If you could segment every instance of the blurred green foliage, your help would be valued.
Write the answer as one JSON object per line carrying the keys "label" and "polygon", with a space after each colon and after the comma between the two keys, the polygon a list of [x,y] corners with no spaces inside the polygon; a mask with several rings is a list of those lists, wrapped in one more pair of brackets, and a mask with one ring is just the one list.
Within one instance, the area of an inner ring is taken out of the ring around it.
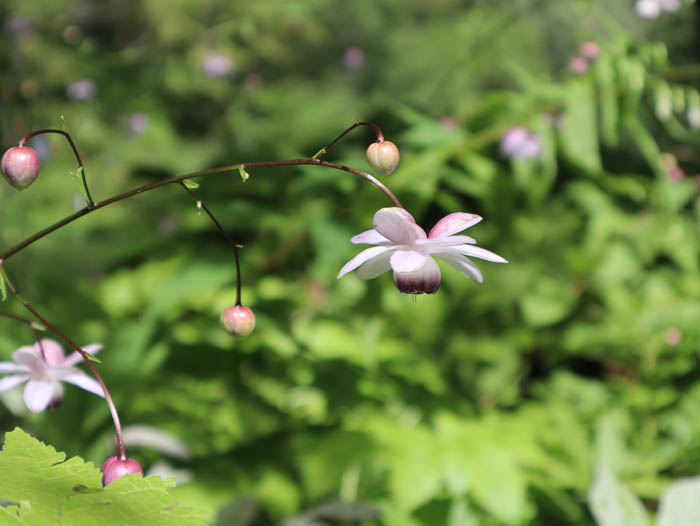
{"label": "blurred green foliage", "polygon": [[[218,326],[219,313],[235,301],[235,270],[230,247],[180,187],[166,187],[103,209],[38,242],[6,262],[7,270],[35,307],[79,343],[104,342],[100,366],[126,425],[147,424],[181,439],[192,454],[173,457],[145,444],[129,450],[146,468],[163,459],[192,477],[173,491],[182,503],[207,508],[220,526],[284,523],[291,526],[351,523],[418,526],[595,524],[585,501],[598,465],[605,465],[652,509],[670,480],[700,472],[700,318],[698,132],[687,119],[698,98],[698,20],[692,3],[653,22],[638,19],[629,1],[480,1],[234,2],[57,0],[52,2],[10,1],[2,5],[0,125],[4,149],[35,128],[60,126],[63,115],[83,157],[95,200],[166,177],[227,163],[311,156],[356,119],[375,121],[403,152],[401,166],[386,182],[425,228],[452,211],[476,212],[486,219],[469,232],[482,245],[510,259],[508,266],[479,262],[486,281],[478,286],[446,266],[438,295],[413,298],[399,294],[387,274],[366,283],[351,275],[335,280],[339,268],[357,252],[349,237],[370,227],[374,211],[389,204],[385,196],[357,177],[313,167],[250,170],[245,184],[237,171],[200,179],[197,193],[243,246],[244,303],[256,311],[258,328],[246,341],[236,343]],[[4,184],[0,190],[0,243],[6,248],[84,205],[70,175],[76,163],[61,136],[45,136],[29,141],[44,156],[39,180],[22,194]],[[38,416],[21,412],[20,391],[2,396],[0,429],[22,426],[59,450],[100,463],[113,452],[111,419],[102,400],[69,386],[62,408]],[[543,150],[537,159],[508,159],[499,154],[499,137],[515,124],[539,134]],[[372,133],[361,127],[332,149],[325,158],[367,170],[364,152]],[[567,64],[586,40],[597,41],[602,51],[584,76],[568,72]],[[5,320],[0,335],[0,359],[32,339],[28,329]],[[97,93],[77,101],[74,82],[92,81]],[[10,298],[2,308],[23,316],[22,305]],[[670,158],[679,163],[686,176],[670,177]]]}

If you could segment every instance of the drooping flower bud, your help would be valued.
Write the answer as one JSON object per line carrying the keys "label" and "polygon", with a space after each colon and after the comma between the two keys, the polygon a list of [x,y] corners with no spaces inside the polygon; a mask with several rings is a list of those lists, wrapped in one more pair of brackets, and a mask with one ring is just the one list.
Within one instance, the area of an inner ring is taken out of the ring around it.
{"label": "drooping flower bud", "polygon": [[254,313],[250,308],[239,305],[226,308],[223,312],[220,319],[223,328],[237,339],[244,339],[254,331],[256,321]]}
{"label": "drooping flower bud", "polygon": [[394,142],[386,141],[371,143],[367,150],[367,159],[370,166],[373,170],[382,175],[390,175],[397,167],[400,160],[400,153]]}
{"label": "drooping flower bud", "polygon": [[128,459],[120,460],[116,455],[108,459],[103,465],[101,469],[103,486],[106,486],[115,480],[126,475],[139,473],[143,476],[143,471],[139,463],[132,459]]}
{"label": "drooping flower bud", "polygon": [[3,174],[10,184],[16,188],[22,190],[27,187],[35,180],[38,175],[40,162],[37,152],[32,147],[22,146],[18,146],[8,149],[4,154],[0,162]]}

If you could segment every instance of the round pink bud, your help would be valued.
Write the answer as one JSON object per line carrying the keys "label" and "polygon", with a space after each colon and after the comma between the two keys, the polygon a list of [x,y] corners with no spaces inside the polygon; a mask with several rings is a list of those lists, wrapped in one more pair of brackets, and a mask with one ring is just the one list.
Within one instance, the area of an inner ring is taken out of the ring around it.
{"label": "round pink bud", "polygon": [[373,170],[382,175],[390,175],[397,167],[400,160],[400,154],[398,149],[394,143],[389,141],[371,143],[367,150],[367,159],[370,166]]}
{"label": "round pink bud", "polygon": [[143,471],[139,463],[136,460],[128,459],[121,460],[115,456],[109,458],[103,465],[101,469],[103,474],[102,479],[103,485],[106,486],[115,480],[124,476],[127,475],[139,473],[143,476]]}
{"label": "round pink bud", "polygon": [[220,319],[223,328],[237,339],[244,339],[254,331],[256,321],[254,313],[250,308],[239,305],[226,308],[223,312]]}
{"label": "round pink bud", "polygon": [[3,174],[10,184],[16,188],[22,190],[30,185],[38,176],[40,164],[38,154],[33,148],[25,146],[18,146],[8,149],[4,154],[0,162]]}
{"label": "round pink bud", "polygon": [[591,61],[596,59],[600,54],[600,46],[594,41],[585,41],[580,45],[579,52],[581,56]]}
{"label": "round pink bud", "polygon": [[569,62],[569,68],[571,72],[577,75],[581,75],[586,73],[589,68],[589,62],[585,58],[578,56],[572,58]]}

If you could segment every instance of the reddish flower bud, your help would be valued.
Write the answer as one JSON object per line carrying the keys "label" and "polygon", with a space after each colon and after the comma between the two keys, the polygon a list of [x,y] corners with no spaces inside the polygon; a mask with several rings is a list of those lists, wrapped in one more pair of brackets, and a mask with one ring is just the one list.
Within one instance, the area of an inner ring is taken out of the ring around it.
{"label": "reddish flower bud", "polygon": [[10,184],[16,188],[22,190],[27,187],[35,180],[38,175],[40,162],[37,152],[32,147],[22,146],[9,148],[2,157],[0,163],[3,174]]}
{"label": "reddish flower bud", "polygon": [[143,471],[140,465],[136,460],[128,459],[120,460],[118,457],[114,456],[108,459],[103,465],[101,469],[103,474],[102,481],[104,486],[106,486],[115,480],[126,475],[139,473],[143,476]]}
{"label": "reddish flower bud", "polygon": [[400,160],[400,154],[398,149],[394,143],[389,141],[371,143],[367,150],[367,159],[370,166],[373,170],[382,175],[390,175],[397,167]]}
{"label": "reddish flower bud", "polygon": [[236,305],[228,308],[223,311],[220,321],[223,328],[237,339],[243,339],[252,333],[255,327],[255,315],[251,309],[240,305]]}

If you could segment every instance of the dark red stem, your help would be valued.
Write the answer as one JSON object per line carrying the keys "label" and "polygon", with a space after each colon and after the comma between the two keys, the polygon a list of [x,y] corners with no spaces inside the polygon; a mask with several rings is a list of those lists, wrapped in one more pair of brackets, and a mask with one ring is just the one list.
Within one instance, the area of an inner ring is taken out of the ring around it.
{"label": "dark red stem", "polygon": [[248,168],[287,166],[298,165],[311,165],[322,166],[352,173],[366,179],[379,188],[398,207],[403,208],[401,204],[391,191],[382,183],[370,174],[349,167],[312,158],[241,163],[194,172],[163,180],[139,187],[99,202],[94,203],[92,207],[82,209],[68,216],[48,227],[32,235],[13,247],[0,254],[0,260],[7,260],[12,256],[38,240],[87,214],[111,204],[168,184],[179,183],[186,180],[228,171],[237,170],[243,163]]}
{"label": "dark red stem", "polygon": [[236,267],[237,285],[236,306],[241,306],[241,280],[242,282],[240,267],[238,250],[239,246],[233,240],[226,230],[222,226],[207,206],[203,202],[191,189],[186,186],[184,182],[180,182],[181,186],[194,198],[197,203],[197,206],[204,210],[225,238],[226,240],[233,248]]}
{"label": "dark red stem", "polygon": [[53,332],[73,349],[78,352],[100,385],[105,396],[114,424],[118,447],[118,453],[119,459],[124,460],[126,459],[122,430],[116,407],[106,386],[101,376],[85,351],[35,310],[31,305],[27,299],[23,297],[10,279],[4,267],[4,261],[0,258],[0,272],[13,293],[22,303],[27,310],[40,322],[47,328]]}
{"label": "dark red stem", "polygon": [[41,129],[30,133],[21,138],[18,142],[18,146],[23,147],[29,139],[35,136],[48,133],[53,133],[62,135],[67,139],[73,151],[80,169],[83,186],[85,190],[88,201],[88,205],[91,209],[94,205],[94,202],[92,198],[87,184],[83,162],[75,145],[69,133],[65,131],[57,129]]}

